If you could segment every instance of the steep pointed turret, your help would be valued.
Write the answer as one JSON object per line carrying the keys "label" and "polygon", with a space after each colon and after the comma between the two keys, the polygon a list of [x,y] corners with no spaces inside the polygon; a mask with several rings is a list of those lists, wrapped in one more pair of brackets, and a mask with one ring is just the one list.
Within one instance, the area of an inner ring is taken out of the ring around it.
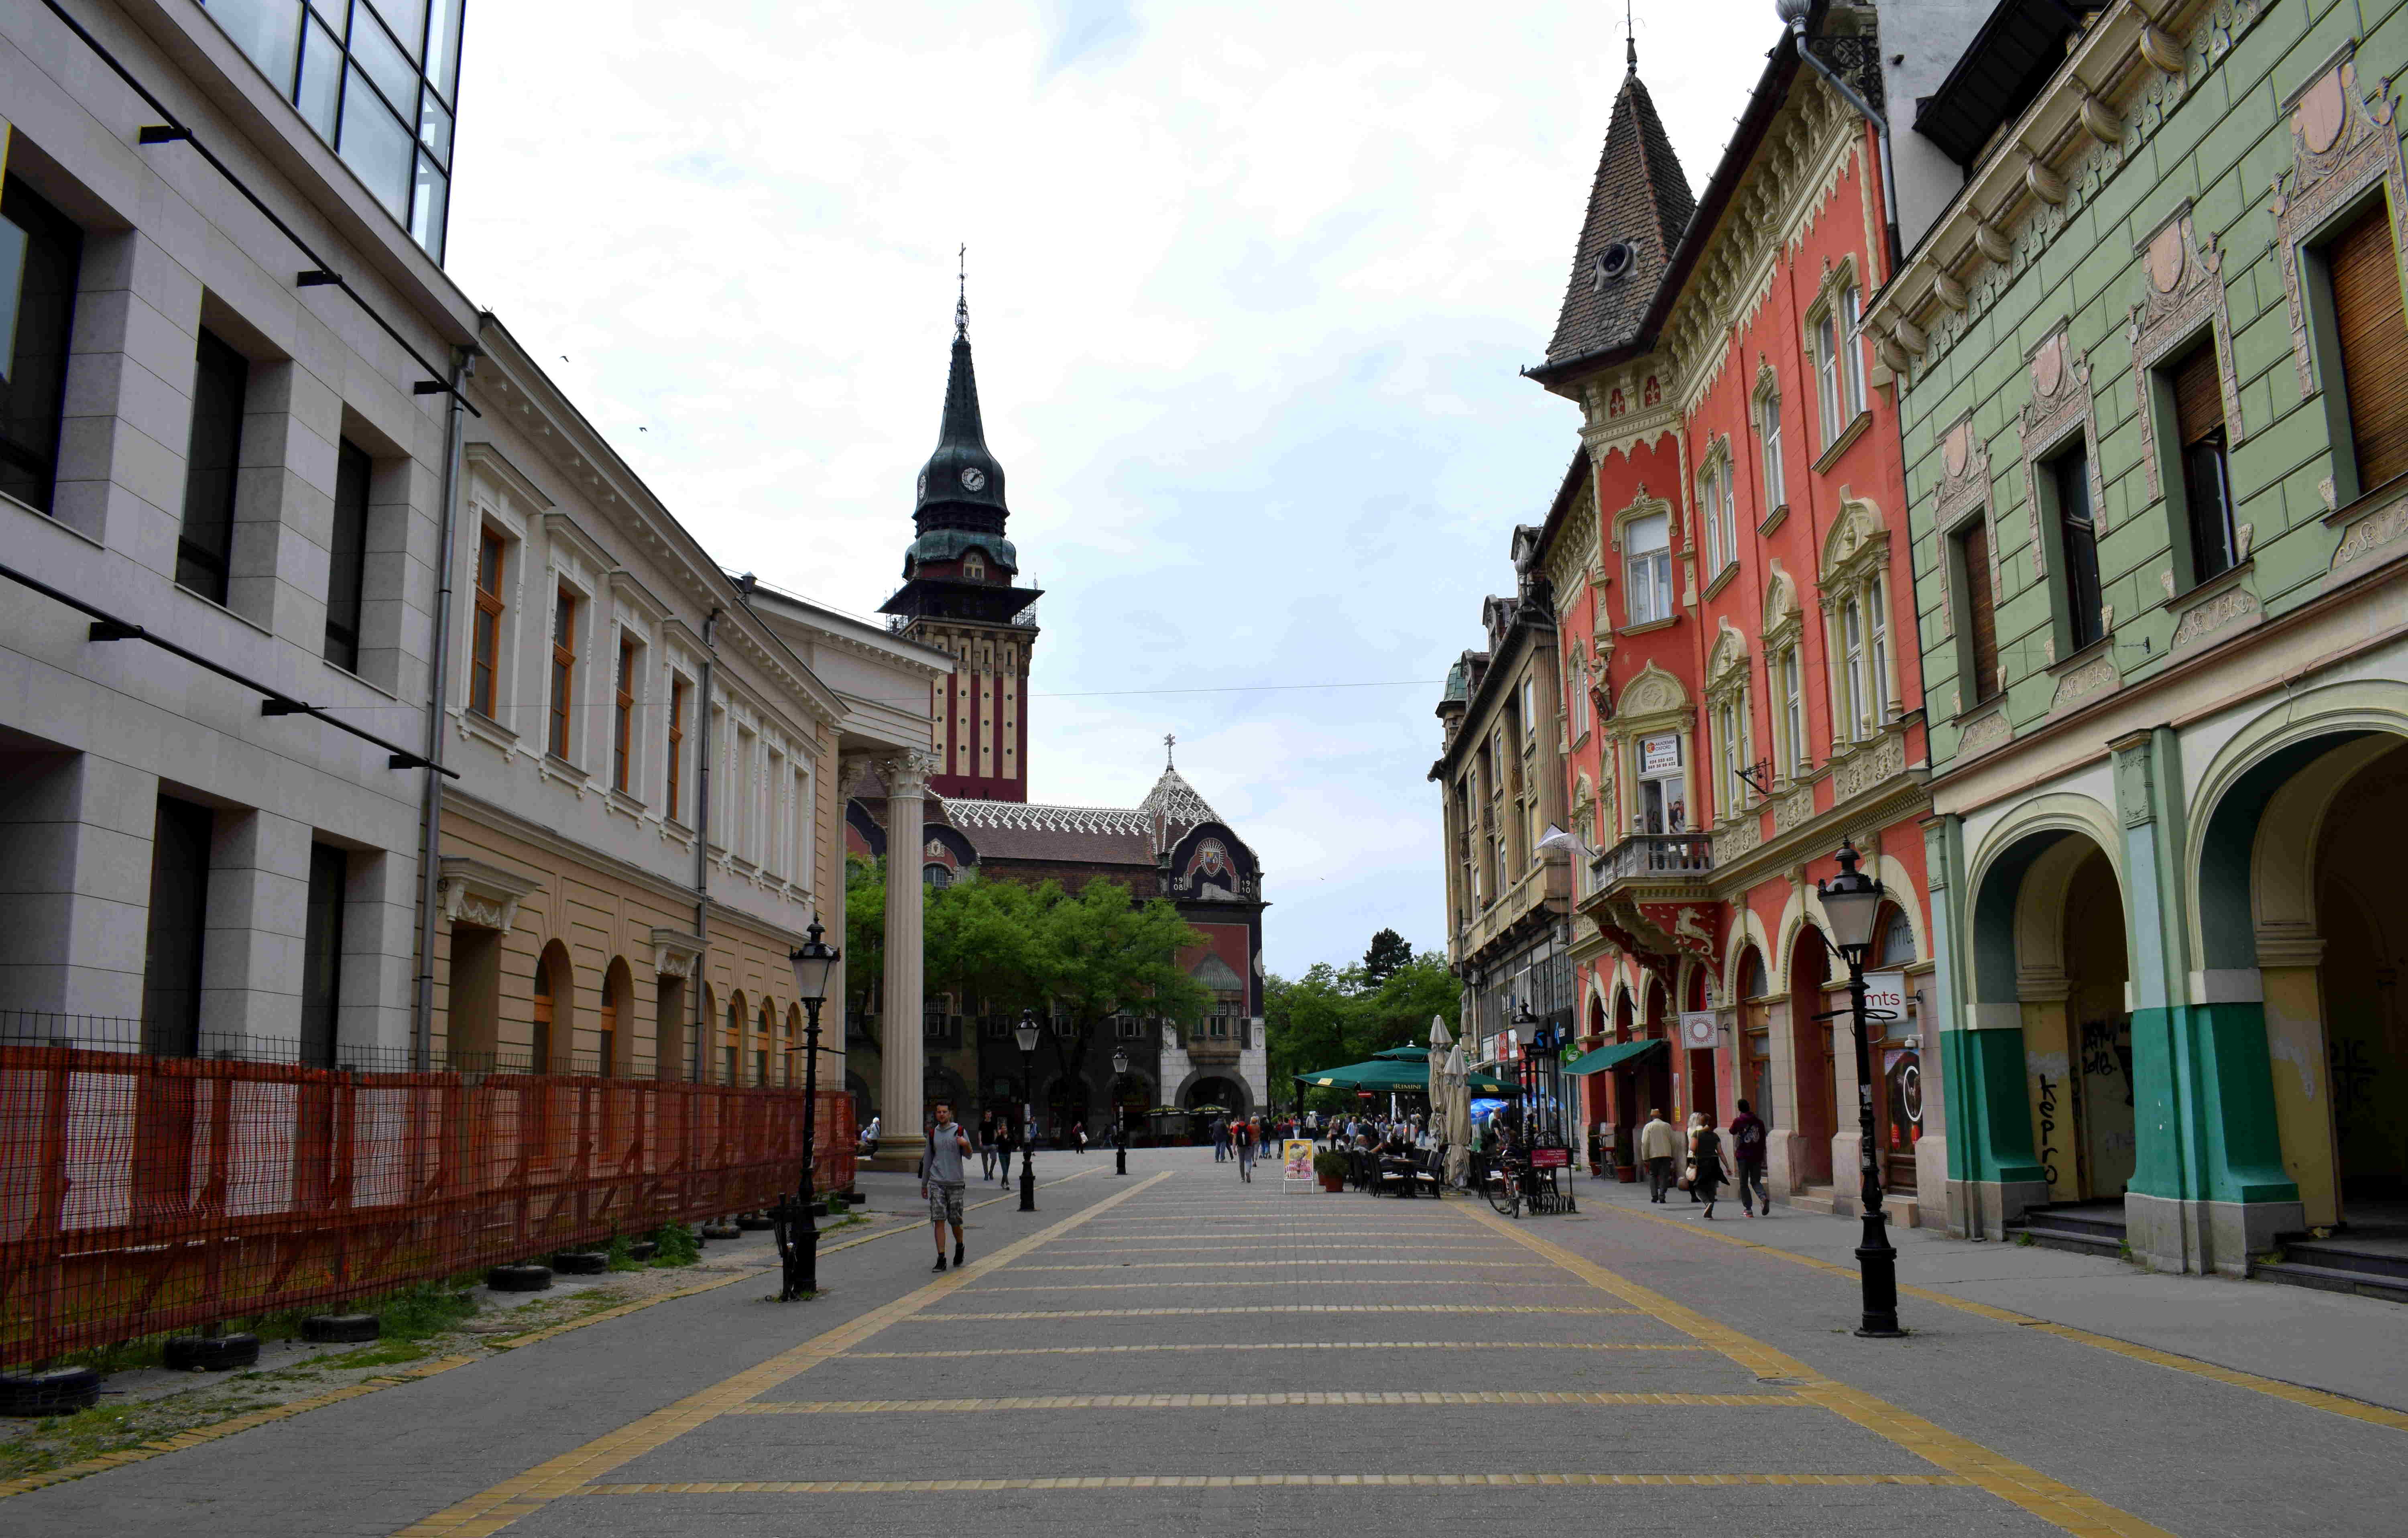
{"label": "steep pointed turret", "polygon": [[1695,197],[1647,89],[1639,77],[1635,40],[1627,46],[1627,74],[1617,95],[1578,242],[1572,270],[1546,362],[1550,368],[1633,342],[1670,256],[1696,207]]}
{"label": "steep pointed turret", "polygon": [[1020,586],[1016,548],[1003,536],[1009,515],[1003,468],[986,444],[968,330],[966,282],[957,305],[939,444],[919,474],[913,518],[916,535],[903,557],[903,584],[882,607],[902,635],[954,655],[957,671],[938,692],[935,748],[941,767],[929,783],[939,797],[1025,801],[1025,702],[1030,654],[1038,632],[1033,610],[1039,591]]}

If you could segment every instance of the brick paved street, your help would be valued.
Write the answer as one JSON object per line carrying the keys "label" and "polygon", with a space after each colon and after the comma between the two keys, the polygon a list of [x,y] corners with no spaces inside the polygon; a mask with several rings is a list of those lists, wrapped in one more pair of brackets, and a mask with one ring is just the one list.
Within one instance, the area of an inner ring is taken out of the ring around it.
{"label": "brick paved street", "polygon": [[[1039,1155],[1043,1212],[1023,1215],[1005,1200],[972,1213],[970,1268],[932,1277],[925,1236],[885,1238],[828,1257],[828,1295],[803,1308],[762,1302],[754,1284],[701,1294],[475,1365],[0,1503],[0,1531],[155,1534],[485,1534],[892,1532],[1440,1532],[1504,1521],[1775,1534],[2397,1532],[2408,1416],[2033,1324],[2000,1310],[1909,1297],[1910,1341],[1856,1341],[1854,1277],[1693,1231],[1595,1196],[1578,1216],[1501,1221],[1481,1205],[1283,1191],[1271,1164],[1248,1186],[1201,1151],[1146,1152],[1119,1181],[1105,1159]],[[2344,1323],[2396,1350],[2408,1315],[2372,1304]]]}

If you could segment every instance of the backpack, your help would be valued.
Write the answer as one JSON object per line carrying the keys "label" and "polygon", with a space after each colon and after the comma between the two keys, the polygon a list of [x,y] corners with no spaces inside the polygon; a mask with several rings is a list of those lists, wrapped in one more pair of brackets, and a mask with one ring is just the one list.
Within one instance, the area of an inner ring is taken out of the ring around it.
{"label": "backpack", "polygon": [[1743,1158],[1749,1158],[1760,1155],[1765,1145],[1765,1134],[1763,1125],[1757,1121],[1753,1121],[1734,1132],[1734,1143],[1739,1155]]}

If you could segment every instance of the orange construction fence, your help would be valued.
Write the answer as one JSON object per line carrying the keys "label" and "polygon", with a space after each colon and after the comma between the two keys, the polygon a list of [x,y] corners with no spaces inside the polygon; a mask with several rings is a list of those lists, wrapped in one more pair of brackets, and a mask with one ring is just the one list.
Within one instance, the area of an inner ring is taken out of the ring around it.
{"label": "orange construction fence", "polygon": [[[766,1208],[797,1186],[804,1138],[804,1090],[553,1075],[367,1072],[55,1047],[0,1046],[0,1364],[13,1365],[226,1318],[351,1301],[498,1264],[645,1235],[660,1226]],[[818,1093],[815,1189],[848,1189],[854,1176],[853,1101],[841,1089]]]}

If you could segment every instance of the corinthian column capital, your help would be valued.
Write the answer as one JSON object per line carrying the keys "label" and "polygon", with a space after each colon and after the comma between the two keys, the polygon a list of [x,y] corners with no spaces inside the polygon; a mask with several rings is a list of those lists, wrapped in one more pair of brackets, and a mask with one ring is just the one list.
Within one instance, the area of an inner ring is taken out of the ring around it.
{"label": "corinthian column capital", "polygon": [[928,778],[938,770],[939,761],[935,755],[925,750],[908,750],[886,760],[881,768],[890,799],[919,799],[925,796]]}

